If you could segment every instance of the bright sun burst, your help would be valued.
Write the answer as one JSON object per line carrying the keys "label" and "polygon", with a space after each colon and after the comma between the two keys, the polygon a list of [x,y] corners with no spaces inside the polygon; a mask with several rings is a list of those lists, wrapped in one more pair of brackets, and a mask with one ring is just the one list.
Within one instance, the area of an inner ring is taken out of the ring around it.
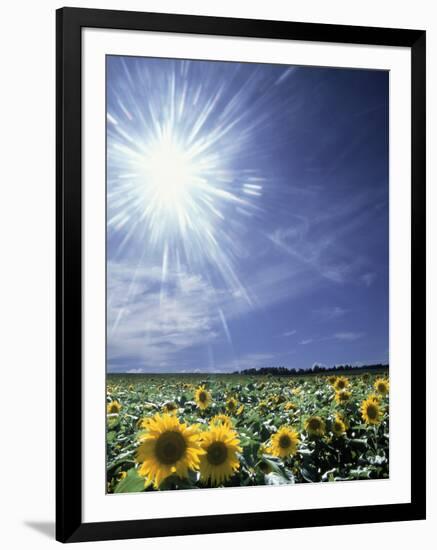
{"label": "bright sun burst", "polygon": [[163,251],[163,263],[167,263],[169,256],[185,255],[184,260],[191,264],[197,262],[217,263],[220,259],[219,242],[223,242],[225,232],[221,226],[224,219],[224,211],[237,206],[249,208],[251,202],[235,193],[230,183],[229,174],[216,154],[208,148],[211,144],[196,140],[191,140],[186,128],[180,127],[176,129],[174,123],[167,121],[146,141],[141,158],[133,159],[134,172],[130,189],[141,218],[147,226],[147,236],[153,246]]}
{"label": "bright sun burst", "polygon": [[[240,279],[237,260],[248,252],[240,237],[247,232],[248,220],[262,216],[262,198],[265,179],[253,162],[259,153],[252,151],[253,132],[265,122],[249,99],[252,92],[246,80],[241,82],[241,88],[229,88],[215,79],[196,76],[196,66],[187,61],[168,65],[167,70],[155,70],[153,64],[139,64],[131,69],[125,68],[127,78],[109,90],[112,107],[107,113],[108,176],[107,180],[108,234],[114,235],[114,257],[132,254],[138,257],[138,268],[145,261],[161,267],[160,303],[164,304],[172,276],[185,273],[200,273],[214,291],[220,292],[224,289],[250,306],[255,298]],[[217,308],[217,316],[229,341],[230,335],[225,315],[221,308]],[[138,89],[133,87],[136,78],[142,85]]]}
{"label": "bright sun burst", "polygon": [[146,209],[157,208],[160,214],[177,215],[183,214],[182,210],[193,199],[193,195],[202,182],[197,170],[196,163],[189,151],[185,148],[170,134],[162,136],[160,140],[152,144],[144,160],[144,178],[140,183],[147,199],[151,199],[151,202],[145,204]]}

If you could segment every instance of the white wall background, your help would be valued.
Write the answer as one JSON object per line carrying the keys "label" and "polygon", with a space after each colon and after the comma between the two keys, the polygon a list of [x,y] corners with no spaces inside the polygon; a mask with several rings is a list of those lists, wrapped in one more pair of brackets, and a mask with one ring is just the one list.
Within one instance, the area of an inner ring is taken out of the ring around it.
{"label": "white wall background", "polygon": [[[36,2],[23,0],[4,4],[2,10],[0,81],[0,255],[0,505],[0,543],[4,549],[29,548],[40,550],[54,547],[54,386],[55,179],[55,9],[64,4],[51,0]],[[355,2],[348,0],[308,0],[301,2],[274,0],[223,0],[212,2],[197,0],[130,0],[82,1],[78,0],[69,5],[98,8],[121,9],[347,24],[412,28],[425,28],[428,32],[428,153],[436,149],[437,46],[437,18],[431,0],[370,0]],[[383,548],[389,545],[398,549],[415,547],[430,548],[424,539],[437,535],[435,524],[437,520],[436,476],[430,466],[436,458],[436,441],[429,441],[429,503],[427,522],[417,522],[199,536],[164,539],[96,543],[103,548],[170,548],[177,543],[179,549],[239,547],[261,548],[276,546],[334,549],[340,544],[354,549]],[[428,396],[429,440],[437,420],[437,407],[431,391],[437,380],[432,364],[437,358],[435,331],[437,300],[431,281],[437,280],[437,256],[433,236],[437,231],[433,208],[437,203],[436,187],[428,185]],[[429,153],[428,182],[435,181],[437,176],[436,156]]]}

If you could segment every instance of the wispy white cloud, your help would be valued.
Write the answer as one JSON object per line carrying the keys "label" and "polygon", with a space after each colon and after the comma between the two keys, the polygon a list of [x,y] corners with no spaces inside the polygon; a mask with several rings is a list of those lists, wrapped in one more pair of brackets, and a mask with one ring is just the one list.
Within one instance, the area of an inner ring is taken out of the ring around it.
{"label": "wispy white cloud", "polygon": [[317,367],[315,366],[327,368],[327,365],[321,362],[316,361],[312,364],[312,368]]}
{"label": "wispy white cloud", "polygon": [[348,341],[354,341],[359,339],[363,337],[365,333],[359,332],[340,332],[335,334],[331,337],[337,340]]}
{"label": "wispy white cloud", "polygon": [[295,335],[297,332],[297,330],[293,329],[294,330],[290,330],[283,333],[282,336],[287,337],[289,337]]}
{"label": "wispy white cloud", "polygon": [[377,277],[376,273],[372,272],[370,272],[363,274],[361,277],[362,282],[368,287],[370,287],[376,279]]}
{"label": "wispy white cloud", "polygon": [[[267,262],[259,266],[245,278],[245,283],[247,291],[253,299],[250,307],[252,310],[261,309],[298,297],[302,297],[305,293],[311,292],[314,287],[315,281],[315,277],[305,272],[299,264],[291,264],[286,258],[282,258],[276,262]],[[239,302],[232,301],[231,308],[236,309],[240,313],[242,308],[248,309],[241,299]]]}
{"label": "wispy white cloud", "polygon": [[[158,266],[136,268],[127,262],[122,263],[110,262],[108,266],[108,363],[111,370],[122,370],[128,366],[133,369],[142,369],[147,372],[154,370],[186,370],[190,372],[200,363],[203,369],[224,370],[218,363],[221,358],[211,358],[210,345],[227,340],[228,347],[232,350],[232,336],[231,325],[234,320],[246,315],[254,315],[257,311],[299,295],[311,288],[311,278],[300,277],[296,272],[284,263],[262,266],[245,278],[246,291],[255,298],[249,302],[242,296],[214,286],[204,277],[187,273],[182,265],[176,271],[168,270],[162,282],[162,267]],[[275,355],[263,354],[254,356],[246,356],[229,366],[229,370],[249,368],[260,361],[267,360]],[[285,332],[284,336],[290,337],[298,332],[294,329]]]}
{"label": "wispy white cloud", "polygon": [[355,233],[363,227],[368,227],[370,217],[374,215],[373,205],[376,198],[364,192],[355,196],[345,195],[341,201],[332,203],[329,207],[315,211],[314,216],[306,216],[300,215],[292,217],[292,223],[285,227],[279,227],[268,235],[272,243],[280,250],[293,257],[296,262],[323,279],[337,284],[354,283],[364,274],[363,282],[370,285],[374,279],[368,257],[350,245],[350,235]]}
{"label": "wispy white cloud", "polygon": [[281,250],[287,253],[308,270],[329,281],[340,284],[344,283],[351,278],[353,274],[362,263],[361,258],[353,255],[347,256],[337,249],[336,241],[332,237],[324,235],[318,238],[309,235],[308,230],[307,223],[300,222],[300,225],[284,228],[280,228],[276,230],[269,236],[272,242]]}
{"label": "wispy white cloud", "polygon": [[302,345],[307,345],[313,342],[314,340],[311,338],[307,339],[305,339],[299,342]]}
{"label": "wispy white cloud", "polygon": [[314,315],[321,321],[329,321],[343,317],[344,315],[348,313],[348,310],[343,308],[339,306],[334,306],[330,307],[325,307],[313,310]]}
{"label": "wispy white cloud", "polygon": [[[193,373],[197,374],[202,372],[202,370],[198,368],[194,368],[196,369],[182,369],[177,372],[184,373]],[[220,372],[218,371],[213,371],[216,372]]]}
{"label": "wispy white cloud", "polygon": [[166,283],[162,285],[156,268],[135,270],[129,265],[108,263],[108,356],[109,364],[123,364],[124,359],[132,366],[130,359],[134,359],[136,369],[151,369],[159,367],[163,370],[174,363],[180,351],[189,349],[212,341],[218,337],[220,320],[214,306],[215,298],[214,291],[203,278],[183,273],[167,273]]}
{"label": "wispy white cloud", "polygon": [[365,336],[364,332],[354,332],[350,331],[348,332],[340,332],[330,335],[322,337],[314,337],[305,339],[299,342],[300,345],[307,345],[311,343],[331,341],[333,340],[344,341],[355,341]]}

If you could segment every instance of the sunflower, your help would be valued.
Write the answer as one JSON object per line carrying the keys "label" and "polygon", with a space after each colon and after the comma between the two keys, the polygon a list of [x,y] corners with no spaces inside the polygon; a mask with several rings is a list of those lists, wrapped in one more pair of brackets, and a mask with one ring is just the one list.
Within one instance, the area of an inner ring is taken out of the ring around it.
{"label": "sunflower", "polygon": [[138,473],[145,478],[145,485],[152,482],[157,490],[163,480],[174,474],[181,478],[186,478],[189,470],[195,470],[199,468],[199,461],[204,452],[200,446],[200,436],[197,425],[188,426],[180,421],[174,414],[157,414],[146,422],[146,431],[140,434],[140,445],[137,451],[136,460],[140,465]]}
{"label": "sunflower", "polygon": [[210,426],[223,425],[231,429],[233,425],[232,419],[228,416],[224,414],[219,414],[212,417],[213,418],[209,421]]}
{"label": "sunflower", "polygon": [[263,454],[268,454],[269,450],[268,448],[268,444],[265,442],[264,442],[260,444],[260,445],[257,452],[257,456],[262,457]]}
{"label": "sunflower", "polygon": [[296,409],[296,405],[292,402],[289,401],[284,404],[284,410],[287,411],[295,410]]}
{"label": "sunflower", "polygon": [[376,392],[380,394],[386,396],[389,392],[389,380],[381,378],[379,378],[375,381],[374,386]]}
{"label": "sunflower", "polygon": [[107,413],[110,414],[117,414],[119,413],[121,409],[121,404],[116,400],[114,400],[107,404]]}
{"label": "sunflower", "polygon": [[198,408],[202,410],[205,410],[210,405],[211,401],[212,401],[210,392],[207,391],[204,386],[200,386],[200,387],[196,389],[195,396],[195,400]]}
{"label": "sunflower", "polygon": [[373,425],[378,425],[381,421],[382,413],[378,399],[374,396],[370,394],[367,399],[363,401],[360,408],[362,417],[366,424]]}
{"label": "sunflower", "polygon": [[330,385],[334,385],[337,379],[338,378],[334,375],[329,375],[327,379]]}
{"label": "sunflower", "polygon": [[336,391],[334,399],[339,404],[343,404],[347,402],[350,398],[352,393],[346,390],[339,390],[341,391]]}
{"label": "sunflower", "polygon": [[173,401],[169,401],[165,403],[164,404],[162,408],[164,413],[176,413],[176,412],[178,408],[177,404]]}
{"label": "sunflower", "polygon": [[271,438],[270,445],[267,450],[272,455],[282,458],[293,455],[296,453],[299,442],[299,435],[295,430],[287,426],[282,426]]}
{"label": "sunflower", "polygon": [[149,417],[145,417],[143,418],[139,418],[136,423],[136,427],[138,428],[147,429],[148,425],[149,422],[151,418]]}
{"label": "sunflower", "polygon": [[300,395],[302,390],[301,389],[300,387],[295,387],[297,388],[293,388],[291,391],[292,394],[297,397],[298,396]]}
{"label": "sunflower", "polygon": [[231,397],[227,400],[226,405],[226,406],[228,410],[231,414],[235,412],[237,408],[238,404],[238,401],[233,397]]}
{"label": "sunflower", "polygon": [[337,414],[332,422],[332,430],[333,434],[337,437],[339,437],[345,434],[347,429],[347,425],[342,416]]}
{"label": "sunflower", "polygon": [[323,420],[318,416],[310,416],[305,422],[305,428],[309,435],[317,437],[323,436],[325,432],[325,424]]}
{"label": "sunflower", "polygon": [[346,377],[342,376],[339,377],[338,376],[334,384],[334,389],[337,391],[345,390],[349,385],[349,381]]}
{"label": "sunflower", "polygon": [[201,446],[204,452],[200,459],[200,478],[205,482],[210,481],[211,485],[218,486],[227,480],[238,470],[240,465],[237,453],[241,451],[240,442],[235,431],[222,424],[213,426],[206,432],[202,434]]}

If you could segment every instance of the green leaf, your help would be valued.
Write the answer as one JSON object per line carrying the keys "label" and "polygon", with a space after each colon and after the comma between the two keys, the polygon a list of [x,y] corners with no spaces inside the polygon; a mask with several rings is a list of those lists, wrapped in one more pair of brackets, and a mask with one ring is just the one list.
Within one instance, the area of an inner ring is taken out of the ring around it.
{"label": "green leaf", "polygon": [[145,489],[145,479],[139,476],[135,468],[132,468],[127,472],[127,476],[118,483],[114,491],[116,493],[125,493],[140,492]]}
{"label": "green leaf", "polygon": [[264,455],[262,460],[257,464],[261,466],[263,462],[266,465],[269,472],[273,472],[279,474],[279,475],[283,475],[283,470],[281,469],[281,465],[278,460],[272,457],[268,457]]}
{"label": "green leaf", "polygon": [[309,482],[314,482],[318,481],[317,478],[317,472],[313,469],[309,467],[302,467],[301,470],[301,474],[304,479]]}

